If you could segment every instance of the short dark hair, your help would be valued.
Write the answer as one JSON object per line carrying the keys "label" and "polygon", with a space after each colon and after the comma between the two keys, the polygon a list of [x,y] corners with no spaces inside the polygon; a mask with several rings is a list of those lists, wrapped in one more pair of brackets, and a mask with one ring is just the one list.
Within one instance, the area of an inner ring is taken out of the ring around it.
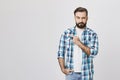
{"label": "short dark hair", "polygon": [[86,12],[86,16],[88,16],[88,12],[86,8],[80,7],[76,8],[74,11],[74,16],[76,12]]}

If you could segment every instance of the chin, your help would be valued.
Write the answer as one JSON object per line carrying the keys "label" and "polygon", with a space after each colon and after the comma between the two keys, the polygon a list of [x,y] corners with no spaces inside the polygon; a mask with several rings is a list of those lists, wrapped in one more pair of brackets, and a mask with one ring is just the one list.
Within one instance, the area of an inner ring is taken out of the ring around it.
{"label": "chin", "polygon": [[76,26],[81,29],[85,28],[85,26]]}

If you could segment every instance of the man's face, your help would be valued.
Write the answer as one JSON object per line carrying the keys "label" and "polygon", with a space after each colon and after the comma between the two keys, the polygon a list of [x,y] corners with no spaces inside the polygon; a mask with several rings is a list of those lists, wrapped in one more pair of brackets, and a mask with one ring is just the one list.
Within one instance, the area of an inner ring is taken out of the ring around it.
{"label": "man's face", "polygon": [[76,12],[74,16],[75,17],[76,25],[79,29],[80,27],[81,29],[86,27],[88,16],[87,18],[86,12]]}

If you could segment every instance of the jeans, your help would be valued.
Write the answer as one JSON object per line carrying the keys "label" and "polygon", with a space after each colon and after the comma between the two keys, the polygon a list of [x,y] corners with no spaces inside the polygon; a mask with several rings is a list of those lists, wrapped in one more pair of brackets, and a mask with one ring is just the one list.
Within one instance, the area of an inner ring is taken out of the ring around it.
{"label": "jeans", "polygon": [[82,80],[82,76],[81,73],[71,72],[65,76],[66,80]]}

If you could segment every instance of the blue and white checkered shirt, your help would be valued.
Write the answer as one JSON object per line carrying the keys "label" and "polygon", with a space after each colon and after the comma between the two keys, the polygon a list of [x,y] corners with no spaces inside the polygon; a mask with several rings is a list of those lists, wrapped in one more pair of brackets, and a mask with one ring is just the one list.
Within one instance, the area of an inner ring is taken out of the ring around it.
{"label": "blue and white checkered shirt", "polygon": [[[82,76],[82,80],[93,80],[94,69],[93,68],[93,58],[97,55],[98,51],[98,37],[96,33],[92,30],[91,29],[86,27],[82,34],[81,41],[84,45],[88,46],[90,49],[91,54],[88,56],[83,50],[82,53],[82,65],[81,70]],[[61,36],[60,43],[59,43],[58,58],[64,58],[65,62],[65,68],[70,69],[74,69],[73,60],[73,54],[74,46],[73,48],[74,44],[72,39],[74,38],[71,36],[76,35],[76,27],[71,27],[73,28],[69,28],[66,30],[64,32]]]}

